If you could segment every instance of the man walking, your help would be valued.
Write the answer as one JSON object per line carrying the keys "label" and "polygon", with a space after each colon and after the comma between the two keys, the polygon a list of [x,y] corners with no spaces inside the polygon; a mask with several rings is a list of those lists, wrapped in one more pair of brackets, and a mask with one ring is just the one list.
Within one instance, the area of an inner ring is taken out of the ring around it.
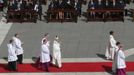
{"label": "man walking", "polygon": [[20,64],[23,64],[23,53],[24,51],[22,45],[23,44],[20,39],[19,36],[19,34],[15,34],[13,38],[11,39],[13,39],[13,43],[16,50],[16,53],[18,58],[17,62]]}
{"label": "man walking", "polygon": [[41,67],[44,71],[44,67],[48,73],[49,71],[49,66],[50,58],[50,54],[49,49],[47,45],[47,40],[45,39],[44,38],[43,43],[41,46],[41,53],[40,57]]}
{"label": "man walking", "polygon": [[121,46],[120,46],[118,51],[117,54],[117,68],[116,75],[126,75],[126,70],[125,72],[126,66],[125,59],[125,55],[123,51],[123,47]]}
{"label": "man walking", "polygon": [[60,68],[62,67],[61,60],[61,51],[59,38],[60,37],[56,36],[54,41],[53,44],[53,51],[52,64],[58,66],[56,67]]}
{"label": "man walking", "polygon": [[8,51],[8,69],[12,71],[16,71],[17,69],[17,65],[16,60],[17,62],[17,56],[15,52],[15,49],[13,45],[13,40],[10,40],[8,45],[7,43]]}

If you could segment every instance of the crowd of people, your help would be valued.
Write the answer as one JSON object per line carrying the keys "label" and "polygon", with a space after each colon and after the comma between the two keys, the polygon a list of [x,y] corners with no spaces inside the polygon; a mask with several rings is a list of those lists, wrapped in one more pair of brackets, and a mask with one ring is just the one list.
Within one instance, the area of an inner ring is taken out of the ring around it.
{"label": "crowd of people", "polygon": [[123,0],[90,0],[88,4],[88,8],[91,9],[104,8],[102,9],[109,8],[124,8],[126,4]]}
{"label": "crowd of people", "polygon": [[33,10],[38,1],[33,0],[35,1],[31,0],[10,0],[8,3],[8,10],[16,10],[14,11],[21,10],[28,10],[26,9],[30,10]]}
{"label": "crowd of people", "polygon": [[[49,72],[49,65],[50,61],[53,65],[57,65],[58,68],[60,68],[62,67],[61,60],[60,43],[59,38],[57,35],[54,39],[53,46],[52,60],[51,62],[50,49],[49,51],[50,45],[50,41],[48,39],[49,35],[47,32],[42,39],[41,44],[41,48],[40,55],[37,62],[39,68],[44,69]],[[106,50],[106,55],[105,53],[106,59],[109,59],[113,61],[112,69],[114,73],[116,73],[118,75],[126,75],[125,69],[126,67],[125,59],[125,55],[123,51],[123,47],[121,43],[116,41],[116,39],[114,37],[114,31],[110,31],[109,44]],[[13,70],[13,71],[17,70],[17,63],[22,64],[23,64],[23,57],[24,51],[22,46],[23,42],[22,43],[19,37],[19,34],[15,34],[11,40],[10,39],[8,46],[7,44],[8,50],[8,66],[9,70]],[[37,1],[25,0],[13,0],[9,2],[9,9],[12,10],[18,11],[19,10],[34,10],[40,14],[40,20],[41,18],[42,12],[42,8],[41,3]],[[74,9],[79,13],[77,14],[81,15],[81,11],[82,7],[81,3],[78,1],[74,1],[74,2],[70,0],[52,0],[49,5],[49,9]],[[88,8],[90,9],[101,8],[124,8],[126,3],[124,2],[126,1],[121,0],[115,1],[117,0],[111,0],[113,1],[107,0],[90,0],[88,4]]]}
{"label": "crowd of people", "polygon": [[76,0],[52,0],[49,5],[49,9],[72,9],[76,10],[79,16],[81,16],[81,12],[83,11],[81,11],[82,7],[82,3],[78,0],[74,1]]}
{"label": "crowd of people", "polygon": [[[43,11],[42,10],[42,1],[40,0],[10,0],[8,3],[8,10],[19,11],[24,11],[33,10],[37,12],[38,14],[39,19],[42,20]],[[77,1],[73,0],[52,0],[49,5],[48,8],[49,9],[72,9],[76,10],[78,15],[81,16],[81,11],[82,5],[80,0],[75,0]]]}
{"label": "crowd of people", "polygon": [[[105,17],[103,16],[108,17],[112,17],[117,16],[118,17],[123,16],[124,13],[123,13],[125,8],[126,4],[123,0],[90,0],[88,4],[88,9],[95,10],[99,9],[102,10],[106,10],[106,12],[98,12],[90,11],[89,15],[91,16],[89,17],[95,18],[97,16],[103,18]],[[123,11],[123,12],[110,12],[109,9],[122,9]]]}
{"label": "crowd of people", "polygon": [[[48,5],[48,10],[53,9],[53,11],[56,10],[58,11],[58,9],[62,10],[71,9],[74,11],[76,11],[76,15],[80,17],[81,17],[82,12],[82,8],[83,4],[82,6],[83,2],[82,4],[83,1],[88,2],[88,4],[87,9],[93,9],[91,10],[98,9],[107,9],[105,10],[113,8],[115,9],[119,8],[117,9],[123,9],[123,10],[125,9],[127,13],[127,10],[125,8],[126,4],[129,4],[128,0],[88,0],[90,1],[82,0],[51,0],[49,4]],[[42,20],[42,17],[44,17],[44,19],[50,18],[51,20],[51,16],[49,15],[53,15],[54,18],[59,19],[68,18],[66,19],[71,18],[73,17],[69,17],[74,14],[71,12],[67,12],[61,11],[63,12],[59,11],[58,15],[57,13],[49,13],[48,15],[48,11],[46,14],[47,18],[45,16],[45,12],[43,12],[42,1],[40,0],[9,0],[8,3],[8,10],[19,11],[23,10],[24,12],[24,10],[29,11],[27,10],[32,10],[36,12],[38,16],[38,19]],[[124,16],[124,14],[119,12],[111,12],[107,11],[106,13],[98,12],[100,13],[91,11],[88,13],[88,10],[87,13],[88,14],[90,18],[100,17],[104,18],[104,14],[106,14],[106,17],[113,16],[111,17],[116,16],[118,17],[120,14],[120,16]],[[85,17],[89,18],[87,16]],[[70,11],[72,10],[67,10]],[[26,11],[25,13],[27,13]]]}
{"label": "crowd of people", "polygon": [[26,11],[32,11],[30,12],[34,11],[38,14],[40,21],[42,19],[41,15],[42,17],[42,4],[40,0],[10,0],[8,3],[8,10],[11,11],[9,10],[16,11],[22,11],[26,13],[28,12]]}
{"label": "crowd of people", "polygon": [[[63,67],[62,66],[61,59],[61,52],[60,43],[59,36],[55,36],[53,44],[53,52],[51,56],[50,51],[50,41],[48,40],[49,34],[47,34],[49,33],[45,34],[41,41],[41,45],[40,54],[38,58],[36,63],[39,69],[46,70],[48,73],[49,71],[49,64],[51,63],[59,68]],[[23,64],[23,60],[24,50],[22,46],[23,44],[21,40],[20,41],[20,37],[19,34],[15,34],[12,38],[7,45],[8,49],[8,69],[12,71],[17,71],[17,64]],[[52,60],[51,58],[52,56]]]}

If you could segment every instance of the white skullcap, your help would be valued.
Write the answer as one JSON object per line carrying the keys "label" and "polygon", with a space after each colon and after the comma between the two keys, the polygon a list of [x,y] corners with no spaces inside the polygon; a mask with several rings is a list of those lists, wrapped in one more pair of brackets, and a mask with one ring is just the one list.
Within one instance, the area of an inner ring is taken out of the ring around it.
{"label": "white skullcap", "polygon": [[54,38],[57,40],[60,38],[57,36]]}

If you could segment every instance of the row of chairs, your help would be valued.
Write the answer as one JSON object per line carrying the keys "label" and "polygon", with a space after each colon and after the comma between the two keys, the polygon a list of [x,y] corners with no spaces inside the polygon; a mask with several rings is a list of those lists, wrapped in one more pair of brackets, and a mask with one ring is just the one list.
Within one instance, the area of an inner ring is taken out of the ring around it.
{"label": "row of chairs", "polygon": [[47,11],[47,15],[46,19],[47,17],[47,22],[56,22],[54,21],[59,22],[77,22],[77,15],[78,17],[77,12],[75,9],[48,9]]}
{"label": "row of chairs", "polygon": [[87,12],[87,22],[90,21],[105,21],[103,22],[108,21],[123,21],[124,23],[124,9],[114,8],[109,9],[111,8],[107,9],[93,9],[95,10],[91,9],[88,9]]}
{"label": "row of chairs", "polygon": [[21,22],[19,23],[26,22],[32,22],[36,23],[37,21],[37,16],[38,16],[36,12],[37,11],[31,10],[24,10],[16,11],[8,10],[7,13],[7,22]]}

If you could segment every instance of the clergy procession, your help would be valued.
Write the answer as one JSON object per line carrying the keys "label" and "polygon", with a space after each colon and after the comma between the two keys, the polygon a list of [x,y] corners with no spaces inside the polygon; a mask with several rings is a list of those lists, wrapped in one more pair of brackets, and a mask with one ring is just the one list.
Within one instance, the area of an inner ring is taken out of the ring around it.
{"label": "clergy procession", "polygon": [[[61,56],[61,52],[59,36],[56,35],[53,42],[53,52],[51,56],[50,50],[49,47],[50,49],[49,33],[46,33],[42,39],[41,42],[41,47],[39,56],[36,62],[36,63],[40,69],[45,70],[48,72],[49,72],[49,67],[50,63],[57,67],[57,68],[61,68],[62,67]],[[123,48],[123,44],[115,40],[114,35],[114,31],[110,31],[109,33],[110,35],[109,39],[108,48],[106,48],[106,52],[105,56],[107,60],[112,60],[112,68],[113,74],[118,75],[126,75],[126,70],[125,55],[123,51],[124,50]],[[24,55],[23,53],[24,51],[22,46],[23,44],[20,39],[19,34],[15,34],[11,40],[10,39],[8,45],[7,43],[8,51],[8,66],[9,70],[16,71],[17,71],[17,64],[23,64],[23,55]]]}
{"label": "clergy procession", "polygon": [[[42,39],[41,42],[41,46],[39,58],[38,57],[36,64],[37,62],[38,68],[42,68],[40,69],[45,70],[48,72],[49,72],[49,64],[51,63],[59,68],[63,67],[62,66],[61,60],[60,43],[59,36],[55,36],[53,44],[53,51],[52,60],[51,57],[49,48],[50,44],[50,41],[48,40],[49,36],[49,33],[46,33]],[[11,40],[10,39],[8,45],[7,43],[8,51],[8,66],[9,70],[13,71],[17,71],[17,64],[23,64],[23,55],[24,55],[23,53],[24,51],[22,46],[23,44],[21,40],[20,39],[19,34],[15,34]]]}

